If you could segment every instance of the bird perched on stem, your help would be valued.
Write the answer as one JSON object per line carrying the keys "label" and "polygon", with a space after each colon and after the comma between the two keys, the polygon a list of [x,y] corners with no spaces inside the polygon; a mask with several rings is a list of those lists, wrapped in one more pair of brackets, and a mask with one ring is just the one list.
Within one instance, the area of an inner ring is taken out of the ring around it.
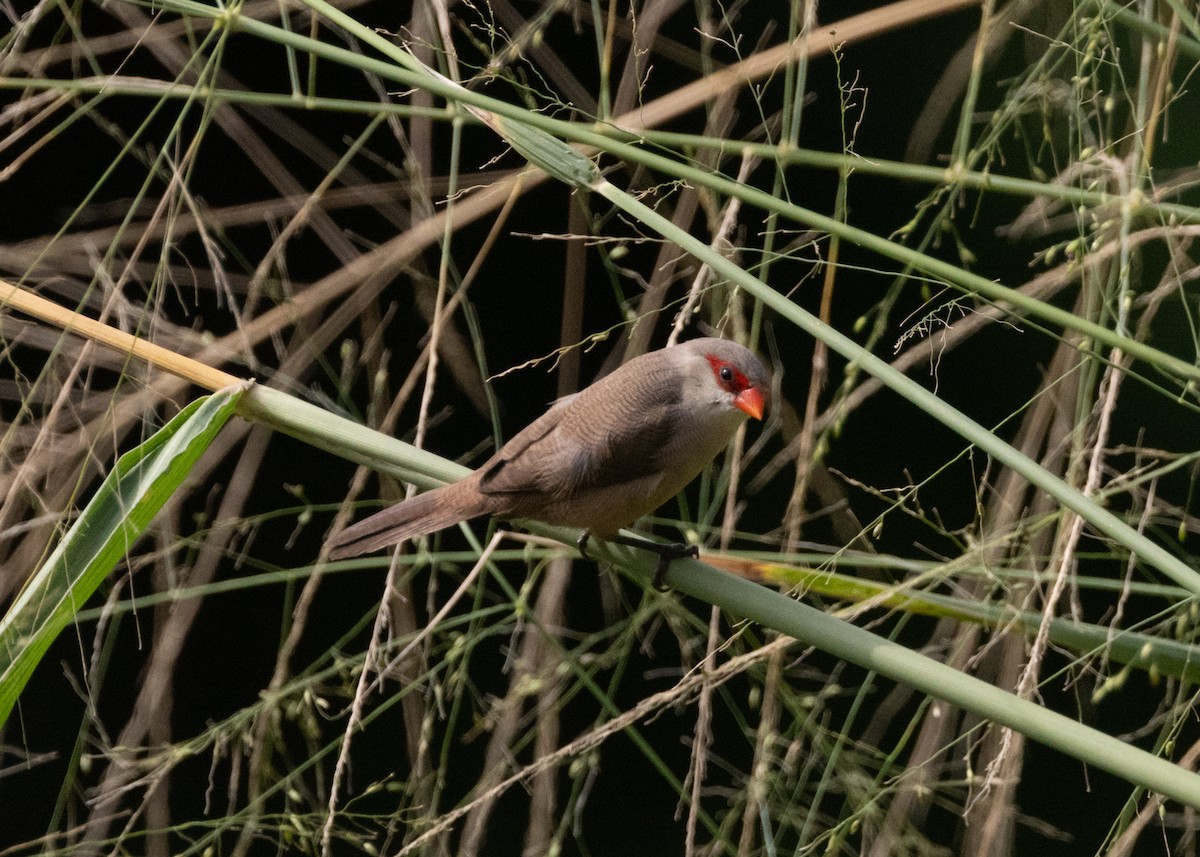
{"label": "bird perched on stem", "polygon": [[339,559],[364,553],[484,515],[507,519],[530,519],[584,530],[578,545],[584,556],[589,537],[636,546],[659,554],[659,581],[672,558],[699,554],[696,547],[623,537],[619,532],[675,495],[724,447],[747,417],[761,419],[768,400],[769,376],[762,362],[746,347],[718,338],[702,338],[638,356],[577,394],[558,400],[539,418],[515,436],[479,468],[459,481],[407,499],[345,529],[331,543],[330,559]]}

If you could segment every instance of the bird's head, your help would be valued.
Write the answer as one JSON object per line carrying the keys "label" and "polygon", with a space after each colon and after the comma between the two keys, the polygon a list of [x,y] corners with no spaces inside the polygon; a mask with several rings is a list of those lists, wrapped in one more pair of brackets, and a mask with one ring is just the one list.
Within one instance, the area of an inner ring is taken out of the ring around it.
{"label": "bird's head", "polygon": [[754,381],[739,367],[735,363],[712,354],[705,354],[719,387],[733,396],[733,403],[736,408],[754,419],[761,419],[765,410],[767,397],[767,388],[762,384]]}
{"label": "bird's head", "polygon": [[697,372],[708,377],[704,386],[711,390],[717,401],[727,403],[749,417],[761,420],[768,404],[770,384],[769,374],[761,361],[751,351],[736,343],[720,339],[709,338],[690,341],[681,346],[703,358],[703,362],[697,361]]}

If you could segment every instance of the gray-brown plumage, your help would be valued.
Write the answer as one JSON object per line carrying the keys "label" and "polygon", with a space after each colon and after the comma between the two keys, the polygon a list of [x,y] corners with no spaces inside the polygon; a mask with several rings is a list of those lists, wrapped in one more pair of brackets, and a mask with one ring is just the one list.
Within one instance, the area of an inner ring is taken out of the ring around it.
{"label": "gray-brown plumage", "polygon": [[729,441],[736,429],[747,417],[762,418],[770,381],[762,362],[746,348],[722,339],[704,338],[639,356],[579,393],[556,402],[544,415],[515,436],[481,467],[459,481],[398,503],[344,530],[332,543],[332,560],[365,553],[475,517],[489,515],[506,519],[528,519],[578,528],[603,540],[613,540],[620,531],[679,492]]}

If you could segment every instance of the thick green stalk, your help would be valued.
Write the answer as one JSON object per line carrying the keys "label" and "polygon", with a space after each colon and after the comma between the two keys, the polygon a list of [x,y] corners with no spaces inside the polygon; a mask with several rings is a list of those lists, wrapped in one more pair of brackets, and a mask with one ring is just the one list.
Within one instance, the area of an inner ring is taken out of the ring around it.
{"label": "thick green stalk", "polygon": [[[1192,807],[1200,808],[1200,776],[1175,764],[985,682],[774,591],[689,559],[674,562],[666,576],[667,584],[681,592],[720,606],[724,611],[771,628],[838,657],[881,674],[1009,728],[1078,759]],[[653,573],[653,562],[627,549],[610,549],[623,565],[635,565],[647,576]]]}
{"label": "thick green stalk", "polygon": [[[797,640],[901,682],[1026,735],[1084,761],[1191,806],[1200,808],[1200,777],[1147,752],[1039,706],[767,588],[720,571],[699,561],[676,561],[667,573],[666,582],[678,591],[720,606],[723,610],[791,636]],[[381,469],[403,474],[426,485],[460,477],[466,469],[274,390],[256,386],[244,400],[240,411],[293,435]],[[642,551],[598,542],[590,548],[592,554],[634,570],[647,579],[653,574],[655,562]],[[565,529],[530,523],[529,530],[572,544],[579,534]]]}

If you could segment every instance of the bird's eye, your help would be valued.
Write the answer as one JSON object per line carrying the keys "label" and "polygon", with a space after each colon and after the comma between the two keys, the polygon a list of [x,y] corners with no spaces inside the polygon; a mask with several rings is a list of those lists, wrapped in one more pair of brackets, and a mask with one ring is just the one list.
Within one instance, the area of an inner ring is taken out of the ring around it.
{"label": "bird's eye", "polygon": [[723,366],[719,371],[719,375],[722,381],[729,383],[733,381],[734,374],[731,368],[727,366]]}

